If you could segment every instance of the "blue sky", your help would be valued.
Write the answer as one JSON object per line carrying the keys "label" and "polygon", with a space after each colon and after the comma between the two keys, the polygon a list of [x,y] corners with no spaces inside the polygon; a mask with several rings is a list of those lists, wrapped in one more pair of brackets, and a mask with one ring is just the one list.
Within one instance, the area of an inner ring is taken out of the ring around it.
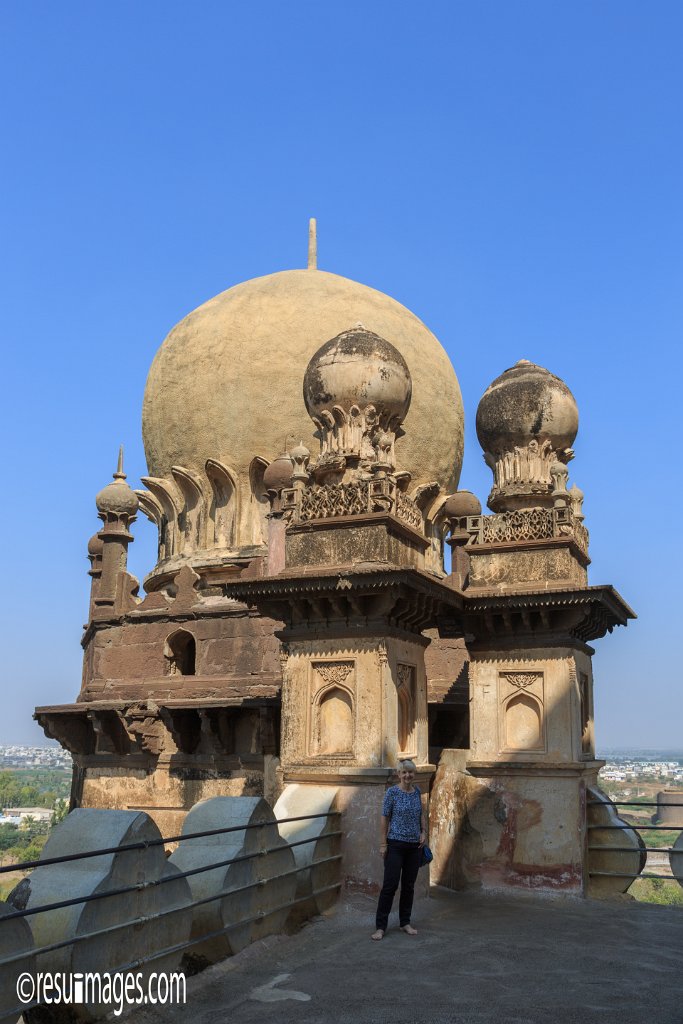
{"label": "blue sky", "polygon": [[[421,5],[401,2],[172,2],[5,2],[0,6],[0,84],[3,151],[0,188],[5,542],[3,546],[4,710],[0,741],[42,742],[42,732],[30,721],[33,705],[75,700],[80,684],[80,629],[87,612],[86,542],[97,526],[93,495],[111,476],[119,442],[125,443],[131,481],[145,472],[140,432],[141,397],[151,358],[171,326],[198,304],[240,280],[306,263],[307,218],[318,217],[320,266],[384,290],[416,312],[444,343],[459,376],[466,408],[466,454],[461,483],[485,500],[491,481],[473,432],[477,401],[490,381],[519,358],[530,358],[565,378],[577,398],[582,419],[570,476],[584,491],[592,554],[591,583],[612,582],[639,613],[638,621],[597,643],[595,663],[597,744],[683,747],[678,601],[681,567],[679,534],[683,232],[682,7],[678,1],[604,0],[452,0]],[[143,517],[136,525],[130,568],[142,577],[154,561],[154,531]]]}

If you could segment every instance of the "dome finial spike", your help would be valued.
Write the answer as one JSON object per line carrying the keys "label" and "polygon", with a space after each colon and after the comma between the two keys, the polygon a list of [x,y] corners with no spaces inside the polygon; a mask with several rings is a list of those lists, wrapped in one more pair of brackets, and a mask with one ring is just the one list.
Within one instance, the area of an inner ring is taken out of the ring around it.
{"label": "dome finial spike", "polygon": [[308,270],[317,270],[317,225],[316,218],[309,218],[308,261]]}
{"label": "dome finial spike", "polygon": [[126,479],[126,475],[123,468],[124,450],[123,444],[121,444],[119,450],[117,466],[117,469],[114,475],[114,479]]}

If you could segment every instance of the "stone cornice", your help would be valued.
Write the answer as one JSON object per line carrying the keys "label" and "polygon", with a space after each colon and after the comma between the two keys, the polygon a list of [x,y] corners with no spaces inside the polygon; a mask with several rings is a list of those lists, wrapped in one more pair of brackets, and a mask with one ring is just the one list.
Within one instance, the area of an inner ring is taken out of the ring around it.
{"label": "stone cornice", "polygon": [[461,624],[476,646],[492,642],[530,639],[535,643],[565,644],[578,642],[583,644],[601,637],[618,625],[626,625],[629,619],[637,618],[634,612],[612,586],[594,586],[583,588],[560,588],[552,590],[534,590],[522,589],[512,592],[479,591],[475,593],[465,592]]}
{"label": "stone cornice", "polygon": [[541,760],[533,761],[530,755],[526,755],[526,760],[522,760],[520,755],[520,761],[510,761],[470,760],[466,761],[466,769],[471,775],[488,777],[498,775],[508,776],[512,775],[560,777],[569,775],[576,776],[596,773],[606,762],[602,760],[590,759],[583,761],[551,762]]}
{"label": "stone cornice", "polygon": [[225,594],[258,608],[263,614],[284,622],[283,635],[299,634],[321,628],[339,635],[350,630],[355,634],[374,635],[390,627],[408,634],[417,634],[435,625],[443,614],[459,616],[463,603],[461,594],[424,571],[416,569],[372,565],[366,568],[354,567],[352,571],[339,566],[326,569],[286,571],[274,577],[226,585]]}

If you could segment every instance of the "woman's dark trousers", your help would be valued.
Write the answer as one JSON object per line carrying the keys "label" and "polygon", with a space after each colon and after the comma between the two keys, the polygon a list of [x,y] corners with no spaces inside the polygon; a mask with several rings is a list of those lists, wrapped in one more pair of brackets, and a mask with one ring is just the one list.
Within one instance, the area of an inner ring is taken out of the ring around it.
{"label": "woman's dark trousers", "polygon": [[399,926],[403,927],[410,923],[414,892],[414,887],[420,865],[421,850],[418,844],[389,840],[387,846],[385,860],[383,885],[379,898],[376,917],[376,928],[386,931],[394,895],[399,884],[400,878],[401,888],[399,902]]}

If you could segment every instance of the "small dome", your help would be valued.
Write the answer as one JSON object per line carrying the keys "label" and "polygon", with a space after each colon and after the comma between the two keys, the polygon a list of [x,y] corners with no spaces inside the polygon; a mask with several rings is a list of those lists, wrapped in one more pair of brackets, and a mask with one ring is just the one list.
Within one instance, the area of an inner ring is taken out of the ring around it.
{"label": "small dome", "polygon": [[578,410],[574,397],[565,383],[546,369],[527,360],[521,360],[490,383],[477,408],[476,427],[478,439],[485,452],[498,456],[510,451],[516,446],[526,446],[533,440],[540,442],[549,440],[554,450],[560,452],[570,449],[578,430]]}
{"label": "small dome", "polygon": [[465,490],[460,490],[449,496],[444,503],[441,510],[448,518],[460,518],[468,516],[476,516],[481,514],[482,508],[480,501],[472,492]]}
{"label": "small dome", "polygon": [[104,487],[96,496],[96,504],[99,512],[104,515],[108,513],[133,517],[139,509],[139,502],[137,497],[126,481],[126,475],[123,471],[123,447],[120,448],[117,470],[113,475],[113,482]]}
{"label": "small dome", "polygon": [[289,454],[285,452],[267,466],[263,476],[263,484],[267,491],[273,491],[280,492],[283,488],[291,486],[292,480],[293,465],[292,460]]}
{"label": "small dome", "polygon": [[301,440],[300,443],[291,449],[291,456],[294,462],[302,462],[309,458],[311,453]]}
{"label": "small dome", "polygon": [[101,556],[103,551],[103,541],[97,532],[90,539],[88,543],[88,555],[95,557]]}
{"label": "small dome", "polygon": [[354,404],[362,410],[372,405],[380,416],[402,422],[409,409],[412,392],[411,375],[405,360],[393,344],[359,324],[353,328],[343,332],[321,346],[308,363],[304,378],[304,399],[310,416],[318,418],[325,412],[331,412],[334,406],[340,406],[346,413]]}
{"label": "small dome", "polygon": [[127,483],[122,480],[116,480],[103,488],[96,496],[96,504],[99,512],[104,514],[109,513],[132,516],[138,511],[139,505],[138,498]]}

